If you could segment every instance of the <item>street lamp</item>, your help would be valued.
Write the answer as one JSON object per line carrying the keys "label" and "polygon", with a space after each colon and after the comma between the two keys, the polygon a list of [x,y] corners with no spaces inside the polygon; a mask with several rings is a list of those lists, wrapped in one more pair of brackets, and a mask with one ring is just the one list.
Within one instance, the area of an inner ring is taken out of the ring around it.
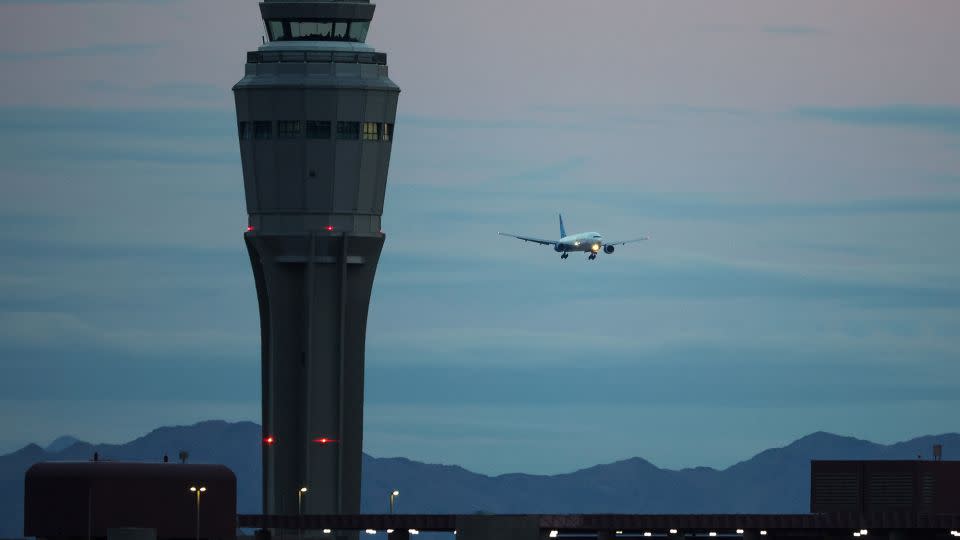
{"label": "street lamp", "polygon": [[298,516],[301,516],[301,518],[298,522],[298,535],[302,540],[302,499],[305,494],[308,490],[308,488],[304,486],[299,489],[297,493],[298,497]]}
{"label": "street lamp", "polygon": [[308,491],[308,487],[301,487],[298,491],[298,514],[302,514],[302,498],[304,494]]}
{"label": "street lamp", "polygon": [[188,490],[196,494],[196,540],[200,540],[200,504],[201,494],[206,493],[206,487],[202,486],[201,487],[191,486]]}
{"label": "street lamp", "polygon": [[392,514],[394,513],[395,503],[396,499],[398,498],[400,493],[398,490],[395,490],[391,492],[390,497],[390,513]]}

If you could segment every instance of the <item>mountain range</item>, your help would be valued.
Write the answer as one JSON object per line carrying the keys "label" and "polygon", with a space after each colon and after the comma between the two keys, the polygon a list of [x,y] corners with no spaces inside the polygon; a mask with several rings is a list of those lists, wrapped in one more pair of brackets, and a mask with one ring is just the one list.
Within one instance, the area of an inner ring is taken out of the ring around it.
{"label": "mountain range", "polygon": [[[364,454],[362,512],[386,513],[389,492],[397,488],[403,493],[397,511],[411,513],[745,513],[806,513],[809,509],[809,461],[813,459],[916,459],[918,455],[929,456],[933,444],[943,444],[944,459],[960,459],[960,433],[925,436],[890,445],[884,445],[818,431],[784,447],[767,450],[723,470],[704,467],[676,470],[662,469],[638,457],[558,475],[532,475],[519,473],[490,476],[475,473],[458,466],[423,463],[404,458],[376,458]],[[90,444],[65,435],[44,448],[34,444],[0,457],[0,538],[22,537],[23,489],[24,473],[34,462],[54,460],[87,460],[97,451],[103,460],[159,461],[165,453],[176,462],[179,450],[188,450],[190,463],[222,463],[236,472],[238,483],[238,509],[240,513],[260,513],[260,468],[261,426],[251,422],[206,421],[189,426],[163,427],[124,445]]]}

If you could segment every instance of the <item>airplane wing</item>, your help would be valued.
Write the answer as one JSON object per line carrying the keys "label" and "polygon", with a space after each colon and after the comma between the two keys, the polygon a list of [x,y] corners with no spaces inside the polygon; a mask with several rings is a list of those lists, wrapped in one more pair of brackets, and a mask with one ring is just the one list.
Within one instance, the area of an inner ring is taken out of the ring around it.
{"label": "airplane wing", "polygon": [[556,245],[558,241],[521,236],[502,232],[498,232],[499,235],[512,237],[527,242],[532,242],[544,245]]}
{"label": "airplane wing", "polygon": [[604,242],[604,245],[612,245],[610,246],[622,245],[637,242],[649,240],[649,237],[645,236],[634,239],[623,241],[608,242]]}

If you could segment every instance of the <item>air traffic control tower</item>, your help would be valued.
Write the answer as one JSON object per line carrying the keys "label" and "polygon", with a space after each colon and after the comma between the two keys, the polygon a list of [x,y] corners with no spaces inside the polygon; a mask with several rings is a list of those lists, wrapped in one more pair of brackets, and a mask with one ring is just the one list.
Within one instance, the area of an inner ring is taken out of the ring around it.
{"label": "air traffic control tower", "polygon": [[375,6],[367,0],[265,0],[259,4],[267,35],[264,45],[248,53],[244,76],[234,87],[248,220],[246,237],[260,308],[262,359],[263,493],[265,514],[359,514],[362,452],[365,330],[372,285],[384,238],[381,221],[399,89],[389,78],[385,55],[364,44]]}

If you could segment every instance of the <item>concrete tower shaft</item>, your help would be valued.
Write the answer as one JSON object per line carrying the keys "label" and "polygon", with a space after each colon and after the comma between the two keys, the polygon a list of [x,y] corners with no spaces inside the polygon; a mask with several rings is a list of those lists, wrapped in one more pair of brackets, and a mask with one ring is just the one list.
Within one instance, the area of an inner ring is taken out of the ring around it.
{"label": "concrete tower shaft", "polygon": [[364,43],[375,6],[364,0],[264,0],[260,6],[269,42],[248,54],[245,75],[234,87],[249,227],[245,239],[253,270],[260,309],[262,357],[262,396],[264,513],[273,514],[359,513],[363,422],[364,354],[366,319],[375,272],[384,239],[380,228],[399,89],[389,78],[386,57]]}

